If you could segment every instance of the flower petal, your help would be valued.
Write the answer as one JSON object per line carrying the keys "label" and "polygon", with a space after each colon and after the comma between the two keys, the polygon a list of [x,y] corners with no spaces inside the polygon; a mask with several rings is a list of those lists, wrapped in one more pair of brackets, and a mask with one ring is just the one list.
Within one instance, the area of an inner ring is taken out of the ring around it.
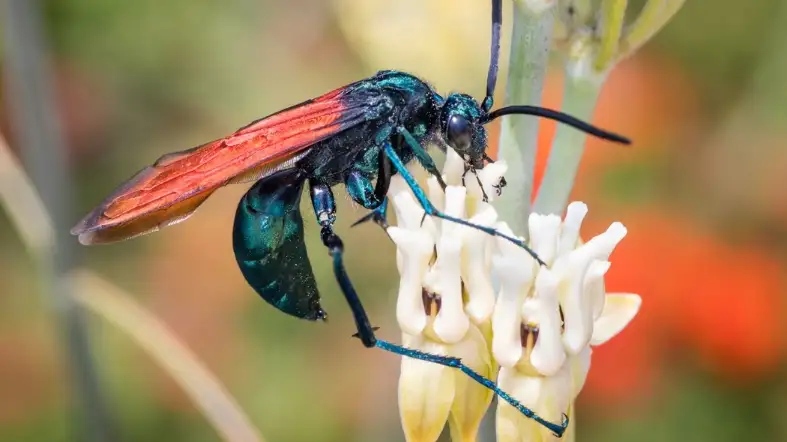
{"label": "flower petal", "polygon": [[539,329],[538,338],[530,355],[530,364],[543,376],[553,376],[564,364],[566,357],[561,338],[561,327],[557,294],[558,278],[548,268],[543,268],[539,271],[536,281],[535,297],[526,299],[522,309],[523,324],[536,323]]}
{"label": "flower petal", "polygon": [[[571,414],[570,405],[574,398],[571,391],[570,373],[566,365],[553,377],[527,376],[517,369],[501,368],[498,380],[500,387],[529,408],[548,421],[556,423],[562,422],[562,413]],[[526,417],[507,403],[499,400],[496,421],[497,442],[548,441],[559,440],[553,437],[552,432],[533,420]]]}
{"label": "flower petal", "polygon": [[580,229],[583,221],[588,211],[587,205],[582,202],[573,202],[568,205],[561,230],[557,255],[561,256],[575,249],[578,245]]}
{"label": "flower petal", "polygon": [[600,345],[612,338],[625,328],[628,323],[635,317],[641,305],[641,297],[635,294],[607,294],[603,311],[600,317],[595,322],[593,336],[590,343],[592,345]]}
{"label": "flower petal", "polygon": [[[398,392],[400,416],[407,442],[435,442],[439,437],[445,425],[454,400],[455,388],[454,369],[436,364],[405,357],[402,360]],[[435,354],[447,355],[446,346],[422,339],[416,335],[405,340],[414,348]]]}
{"label": "flower petal", "polygon": [[392,176],[388,196],[396,213],[397,226],[405,229],[412,230],[421,228],[421,219],[423,218],[424,210],[416,200],[414,196],[404,180],[400,175]]}
{"label": "flower petal", "polygon": [[611,264],[609,261],[602,261],[596,260],[591,263],[585,276],[584,283],[584,290],[587,294],[586,298],[590,301],[590,305],[592,312],[594,321],[600,317],[605,303],[605,285],[604,276],[609,269]]}
{"label": "flower petal", "polygon": [[578,248],[585,248],[593,255],[595,259],[602,260],[608,260],[612,252],[617,245],[627,234],[627,230],[623,224],[619,222],[613,222],[605,232],[596,236]]}
{"label": "flower petal", "polygon": [[579,248],[557,259],[552,269],[561,281],[558,288],[558,298],[564,314],[564,332],[562,337],[566,351],[571,355],[576,355],[583,347],[587,346],[592,334],[593,319],[589,301],[584,290],[584,277],[593,259],[588,249],[583,249],[584,245]]}
{"label": "flower petal", "polygon": [[[480,424],[493,398],[493,392],[466,376],[455,372],[456,387],[454,403],[449,418],[452,442],[475,441]],[[464,364],[489,379],[494,379],[492,363],[485,338],[476,326],[471,325],[466,338],[460,343],[454,346],[449,350],[452,356],[461,358]]]}
{"label": "flower petal", "polygon": [[[492,269],[493,273],[500,283],[500,289],[492,318],[493,337],[492,344],[494,358],[502,367],[514,367],[519,361],[523,354],[520,331],[521,322],[520,309],[534,282],[535,260],[523,249],[502,238],[496,238],[497,251],[492,258]],[[507,235],[514,236],[505,222],[497,223],[497,229]]]}
{"label": "flower petal", "polygon": [[444,180],[447,185],[460,186],[462,183],[462,179],[465,169],[465,163],[456,151],[452,149],[447,149],[446,158],[442,171],[442,175]]}
{"label": "flower petal", "polygon": [[397,246],[398,254],[401,258],[398,262],[399,271],[401,275],[397,300],[397,320],[402,330],[406,333],[416,335],[421,333],[427,324],[427,317],[424,310],[422,294],[423,283],[428,264],[433,254],[434,241],[431,235],[422,229],[416,230],[408,230],[392,226],[387,229],[388,234]]}
{"label": "flower petal", "polygon": [[588,346],[577,355],[569,358],[569,369],[571,381],[571,391],[572,397],[576,398],[583,388],[590,369],[592,349]]}
{"label": "flower petal", "polygon": [[555,262],[553,269],[562,280],[559,293],[559,298],[564,311],[565,325],[565,331],[563,339],[567,352],[572,355],[576,355],[589,343],[593,333],[594,313],[592,294],[585,290],[584,281],[592,263],[596,260],[607,260],[615,247],[627,232],[624,226],[620,222],[615,222],[603,233],[591,239],[566,255],[559,257]]}
{"label": "flower petal", "polygon": [[427,192],[429,199],[437,210],[441,211],[445,211],[445,193],[439,184],[436,177],[432,176],[427,180]]}
{"label": "flower petal", "polygon": [[[492,241],[493,237],[477,229],[462,229],[463,244],[461,266],[462,281],[464,282],[468,297],[465,307],[465,311],[476,324],[480,324],[488,320],[493,313],[495,302],[495,295],[492,287],[488,244]],[[475,224],[485,226],[492,226],[497,219],[497,214],[491,206],[486,206],[485,210],[472,217],[469,221]]]}
{"label": "flower petal", "polygon": [[473,216],[481,210],[479,206],[483,201],[483,195],[486,194],[489,203],[499,196],[500,188],[499,186],[504,175],[508,168],[507,164],[503,161],[496,161],[498,162],[488,164],[482,169],[476,171],[477,177],[468,174],[465,179],[465,184],[468,191],[468,212],[469,216]]}
{"label": "flower petal", "polygon": [[[464,337],[467,332],[470,322],[464,311],[464,302],[462,294],[461,265],[462,231],[465,227],[454,222],[443,223],[441,235],[437,243],[437,259],[431,272],[434,276],[426,280],[434,284],[432,290],[441,297],[441,306],[433,325],[433,329],[438,338],[446,343],[455,343]],[[465,187],[448,186],[446,190],[446,214],[460,218],[464,218],[464,207],[466,192]]]}
{"label": "flower petal", "polygon": [[538,254],[541,259],[548,264],[552,263],[556,256],[559,236],[562,222],[559,216],[551,214],[549,215],[543,215],[531,213],[529,220],[530,242],[532,250]]}

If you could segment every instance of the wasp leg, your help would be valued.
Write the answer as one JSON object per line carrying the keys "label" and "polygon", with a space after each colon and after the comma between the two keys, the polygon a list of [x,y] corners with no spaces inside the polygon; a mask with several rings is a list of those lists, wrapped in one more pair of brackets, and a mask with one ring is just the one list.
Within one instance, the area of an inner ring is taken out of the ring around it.
{"label": "wasp leg", "polygon": [[377,196],[371,178],[368,174],[354,168],[346,173],[344,180],[346,189],[352,200],[367,209],[373,210],[379,206],[382,202]]}
{"label": "wasp leg", "polygon": [[321,228],[320,236],[323,243],[328,249],[333,261],[333,268],[336,279],[352,311],[358,332],[357,335],[366,347],[370,348],[375,347],[376,343],[374,332],[364,308],[346,273],[343,261],[343,243],[339,236],[332,230],[336,217],[336,206],[334,196],[329,186],[318,182],[310,181],[310,194],[315,213]]}
{"label": "wasp leg", "polygon": [[499,397],[515,408],[525,416],[532,419],[550,430],[558,437],[562,437],[568,425],[568,417],[564,413],[561,424],[556,424],[548,421],[538,415],[532,410],[521,404],[520,402],[498,387],[496,383],[476,372],[469,367],[462,363],[460,358],[431,354],[393,344],[382,340],[377,340],[376,347],[399,355],[458,369],[475,381],[493,392]]}
{"label": "wasp leg", "polygon": [[405,127],[400,126],[396,129],[403,137],[408,145],[410,146],[417,160],[429,173],[435,177],[443,190],[446,190],[446,185],[439,170],[437,168],[432,158],[428,153]]}
{"label": "wasp leg", "polygon": [[384,229],[387,229],[389,226],[386,219],[387,213],[388,198],[386,196],[380,205],[375,208],[369,213],[365,215],[352,224],[351,228],[369,221],[373,221],[374,222]]}
{"label": "wasp leg", "polygon": [[490,227],[474,224],[462,219],[449,216],[437,210],[427,197],[425,193],[418,184],[414,177],[409,173],[404,164],[396,153],[392,145],[389,142],[385,144],[384,149],[397,172],[401,174],[421,205],[425,212],[425,216],[432,216],[463,225],[479,230],[491,235],[503,238],[523,248],[542,266],[547,264],[523,241],[507,235]]}
{"label": "wasp leg", "polygon": [[371,197],[355,199],[354,193],[368,195],[371,190],[371,179],[366,175],[361,174],[360,171],[352,170],[345,181],[348,191],[353,199],[366,208],[373,211],[361,218],[352,225],[353,227],[368,221],[373,221],[384,229],[387,229],[388,225],[386,219],[388,199],[386,195],[390,186],[390,181],[392,173],[392,166],[390,160],[381,148],[378,160],[378,167],[377,180]]}

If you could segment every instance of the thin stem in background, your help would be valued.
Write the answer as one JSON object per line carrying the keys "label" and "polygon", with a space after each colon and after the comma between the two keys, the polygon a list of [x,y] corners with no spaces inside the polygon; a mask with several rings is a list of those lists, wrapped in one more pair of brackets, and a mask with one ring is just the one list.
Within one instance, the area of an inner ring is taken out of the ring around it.
{"label": "thin stem in background", "polygon": [[[534,10],[529,7],[529,2],[515,1],[513,11],[513,25],[507,82],[506,104],[533,105],[540,105],[541,101],[552,38],[554,22],[554,8],[550,6],[545,9]],[[509,168],[506,174],[507,188],[494,204],[501,218],[505,220],[516,234],[527,237],[527,221],[531,210],[530,202],[533,186],[533,179],[537,145],[538,120],[533,117],[513,115],[501,118],[501,132],[499,144],[498,158],[506,162]]]}
{"label": "thin stem in background", "polygon": [[[88,270],[78,269],[71,271],[65,280],[72,289],[73,299],[115,325],[130,336],[159,363],[190,397],[221,436],[228,442],[263,442],[263,437],[219,381],[204,365],[175,335],[169,328],[135,301],[135,297],[125,292]],[[54,230],[51,218],[34,187],[25,173],[12,154],[0,133],[0,203],[9,215],[12,223],[28,249],[34,253],[50,253]]]}
{"label": "thin stem in background", "polygon": [[67,164],[67,154],[55,106],[46,58],[47,54],[43,37],[38,4],[35,0],[8,0],[4,3],[3,24],[5,31],[4,65],[6,69],[5,92],[13,130],[20,147],[23,160],[43,200],[44,205],[51,213],[55,230],[50,243],[32,251],[39,265],[39,281],[42,292],[49,297],[57,318],[71,377],[86,435],[78,435],[74,440],[117,441],[112,432],[110,418],[100,386],[90,349],[82,311],[75,301],[64,276],[77,262],[75,243],[68,235],[68,227],[73,220],[71,213],[72,203],[70,180]]}
{"label": "thin stem in background", "polygon": [[186,393],[224,440],[230,442],[264,442],[262,437],[247,416],[218,380],[199,360],[164,324],[135,301],[133,297],[91,271],[85,270],[77,270],[70,277],[76,300],[126,333],[170,374],[173,379]]}
{"label": "thin stem in background", "polygon": [[[541,105],[555,21],[554,5],[547,1],[515,0],[513,8],[513,25],[507,78],[506,105]],[[501,129],[497,158],[506,162],[508,169],[506,174],[507,188],[493,204],[500,215],[517,235],[528,237],[528,219],[530,214],[538,136],[538,118],[514,115],[501,118]],[[493,442],[496,438],[496,421],[497,399],[490,406],[481,423],[478,436],[479,442]]]}
{"label": "thin stem in background", "polygon": [[620,43],[622,56],[626,56],[634,53],[657,34],[681,8],[686,0],[648,0],[643,7],[637,18],[630,26],[626,27],[623,37]]}
{"label": "thin stem in background", "polygon": [[[686,0],[648,0],[639,15],[629,27],[624,24],[628,0],[602,0],[595,13],[589,15],[595,23],[591,25],[580,23],[568,23],[569,30],[572,34],[565,63],[565,76],[563,102],[561,110],[583,120],[591,121],[598,97],[609,72],[620,60],[629,56],[657,33],[681,7]],[[547,214],[561,214],[566,208],[584,150],[587,136],[563,125],[559,125],[554,139],[544,176],[534,206],[535,212]]]}
{"label": "thin stem in background", "polygon": [[[562,214],[566,207],[584,151],[587,137],[585,133],[565,125],[558,125],[545,171],[543,179],[534,204],[534,211],[543,214]],[[566,76],[561,110],[573,116],[586,121],[591,121],[602,85],[594,81]]]}

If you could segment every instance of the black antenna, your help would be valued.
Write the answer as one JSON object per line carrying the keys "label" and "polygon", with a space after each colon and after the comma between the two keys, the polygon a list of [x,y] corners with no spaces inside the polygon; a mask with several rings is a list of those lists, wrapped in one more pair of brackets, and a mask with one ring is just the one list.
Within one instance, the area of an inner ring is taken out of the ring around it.
{"label": "black antenna", "polygon": [[482,120],[484,124],[504,115],[530,115],[537,116],[557,121],[566,124],[596,137],[623,144],[632,144],[628,138],[597,128],[592,125],[567,114],[549,109],[536,106],[519,105],[517,106],[510,106],[498,109],[487,114]]}
{"label": "black antenna", "polygon": [[492,0],[492,28],[491,51],[490,62],[487,79],[486,96],[481,104],[484,111],[489,112],[493,104],[493,97],[497,80],[500,45],[500,38],[502,22],[502,0]]}

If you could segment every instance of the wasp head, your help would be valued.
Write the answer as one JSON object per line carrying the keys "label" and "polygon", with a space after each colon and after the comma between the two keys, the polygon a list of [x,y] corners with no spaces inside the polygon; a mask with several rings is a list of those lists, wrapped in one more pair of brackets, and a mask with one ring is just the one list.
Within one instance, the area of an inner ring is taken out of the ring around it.
{"label": "wasp head", "polygon": [[447,97],[441,111],[441,132],[444,142],[464,159],[467,169],[483,169],[485,160],[487,143],[487,133],[482,121],[485,113],[479,104],[471,96],[463,94],[452,94]]}

